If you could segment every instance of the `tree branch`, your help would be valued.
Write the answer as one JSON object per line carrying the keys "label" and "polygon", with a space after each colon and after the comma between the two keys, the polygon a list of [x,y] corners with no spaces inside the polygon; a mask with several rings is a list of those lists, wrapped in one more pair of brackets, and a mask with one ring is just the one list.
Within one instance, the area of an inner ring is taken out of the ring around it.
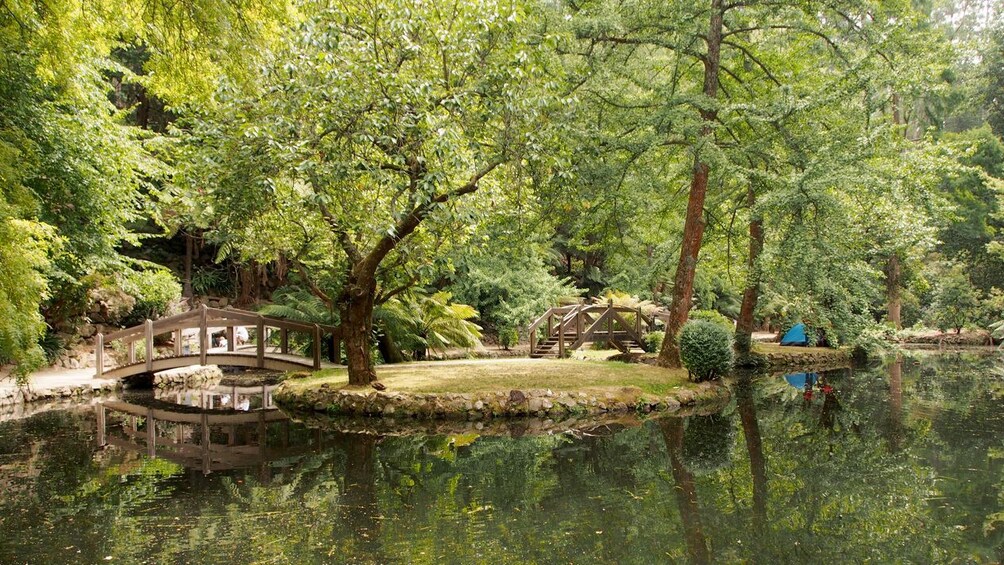
{"label": "tree branch", "polygon": [[290,262],[299,273],[311,292],[325,303],[329,308],[333,308],[334,304],[333,300],[329,295],[319,288],[309,275],[304,265],[297,259],[291,259]]}
{"label": "tree branch", "polygon": [[363,261],[352,261],[370,273],[375,273],[377,266],[396,245],[415,230],[419,225],[436,207],[448,201],[476,191],[480,180],[501,165],[504,161],[500,158],[493,161],[478,171],[463,185],[453,190],[442,193],[423,203],[416,206],[395,225],[391,232],[383,236],[376,244]]}
{"label": "tree branch", "polygon": [[417,275],[413,275],[408,281],[397,287],[385,293],[381,292],[378,293],[374,301],[377,306],[385,303],[391,298],[410,289],[418,282],[419,278]]}

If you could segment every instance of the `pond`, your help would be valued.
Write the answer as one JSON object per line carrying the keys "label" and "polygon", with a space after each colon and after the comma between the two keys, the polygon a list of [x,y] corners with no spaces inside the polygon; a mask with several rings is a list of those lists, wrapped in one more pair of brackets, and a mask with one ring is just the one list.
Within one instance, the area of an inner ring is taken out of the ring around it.
{"label": "pond", "polygon": [[650,420],[639,426],[537,436],[424,435],[419,433],[384,436],[323,431],[290,421],[271,407],[270,390],[225,390],[128,396],[102,405],[45,413],[0,425],[0,562],[7,563],[234,563],[453,562],[457,563],[846,562],[999,562],[1004,559],[1004,364],[994,356],[916,354],[866,370],[829,372],[818,375],[767,376],[734,386],[733,401],[718,415]]}

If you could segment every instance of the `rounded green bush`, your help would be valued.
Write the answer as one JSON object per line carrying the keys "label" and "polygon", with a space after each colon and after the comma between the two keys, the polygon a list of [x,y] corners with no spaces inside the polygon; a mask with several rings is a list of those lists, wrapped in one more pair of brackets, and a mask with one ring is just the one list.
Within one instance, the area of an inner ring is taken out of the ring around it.
{"label": "rounded green bush", "polygon": [[680,333],[678,341],[682,363],[688,370],[692,379],[699,381],[708,380],[720,377],[729,372],[733,363],[733,334],[718,323],[705,320],[695,320],[687,322]]}
{"label": "rounded green bush", "polygon": [[643,347],[646,352],[651,353],[657,353],[661,350],[662,344],[664,340],[665,332],[661,331],[654,331],[645,334],[643,337]]}

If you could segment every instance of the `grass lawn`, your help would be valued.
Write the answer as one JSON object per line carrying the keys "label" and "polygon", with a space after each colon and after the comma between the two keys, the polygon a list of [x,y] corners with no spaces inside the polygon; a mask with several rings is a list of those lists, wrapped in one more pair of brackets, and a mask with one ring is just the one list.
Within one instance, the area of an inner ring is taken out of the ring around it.
{"label": "grass lawn", "polygon": [[[386,385],[388,392],[461,393],[504,391],[515,389],[550,389],[554,391],[580,391],[635,387],[646,393],[664,395],[676,389],[692,387],[685,369],[668,369],[642,364],[629,364],[616,362],[537,359],[490,359],[480,360],[447,361],[382,365],[376,368],[379,381]],[[337,388],[348,388],[347,370],[343,368],[321,370],[305,378],[287,380],[284,385],[292,391],[318,387],[324,384]]]}

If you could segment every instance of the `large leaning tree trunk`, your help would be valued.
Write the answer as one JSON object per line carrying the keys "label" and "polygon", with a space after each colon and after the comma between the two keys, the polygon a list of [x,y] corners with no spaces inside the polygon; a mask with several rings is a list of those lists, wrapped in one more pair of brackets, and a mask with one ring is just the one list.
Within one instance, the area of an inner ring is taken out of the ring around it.
{"label": "large leaning tree trunk", "polygon": [[[345,346],[350,385],[363,386],[376,380],[376,375],[370,353],[373,340],[372,334],[374,309],[376,304],[382,301],[378,294],[377,270],[385,258],[414,232],[424,220],[438,208],[447,202],[477,191],[480,180],[502,164],[502,160],[494,160],[478,171],[462,186],[438,194],[428,201],[417,205],[405,215],[382,237],[369,249],[361,250],[326,206],[321,205],[320,210],[331,230],[338,240],[348,259],[346,279],[337,301],[337,306],[341,315],[340,333]],[[382,293],[383,298],[393,295],[391,291]],[[420,176],[421,172],[416,170],[415,175]]]}
{"label": "large leaning tree trunk", "polygon": [[756,195],[751,185],[747,190],[747,204],[750,210],[749,237],[749,253],[747,261],[748,276],[743,296],[739,317],[737,321],[735,336],[736,351],[741,358],[749,355],[752,347],[752,334],[754,326],[754,314],[759,299],[760,283],[760,277],[758,269],[758,260],[764,244],[764,238],[762,218],[755,211]]}
{"label": "large leaning tree trunk", "polygon": [[704,70],[703,91],[709,105],[700,111],[703,125],[694,148],[695,156],[680,255],[674,279],[674,283],[666,334],[658,361],[660,365],[673,368],[682,367],[677,339],[678,333],[687,320],[692,301],[694,279],[705,226],[703,215],[711,166],[702,157],[703,145],[714,141],[712,125],[717,119],[717,110],[710,104],[717,98],[719,78],[724,11],[724,0],[713,0],[707,41],[707,52],[703,59]]}

